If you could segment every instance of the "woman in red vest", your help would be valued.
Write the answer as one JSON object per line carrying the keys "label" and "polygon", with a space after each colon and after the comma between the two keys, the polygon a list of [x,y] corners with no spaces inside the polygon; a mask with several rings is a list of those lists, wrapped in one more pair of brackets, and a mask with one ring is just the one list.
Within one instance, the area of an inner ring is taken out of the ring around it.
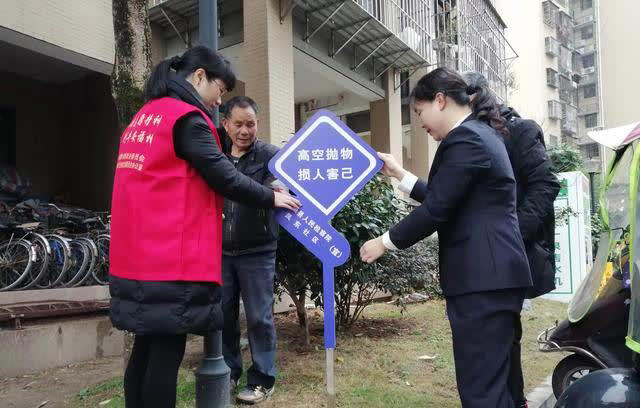
{"label": "woman in red vest", "polygon": [[221,95],[234,87],[236,79],[229,63],[219,54],[203,46],[198,46],[155,66],[145,88],[146,103],[135,116],[121,136],[113,190],[110,262],[111,319],[115,327],[134,333],[136,337],[124,380],[126,407],[175,407],[177,373],[184,354],[187,333],[202,334],[222,326],[220,305],[222,224],[223,197],[259,208],[279,207],[296,210],[300,203],[290,196],[267,188],[238,172],[222,152],[219,138],[211,118],[212,110],[221,104]]}

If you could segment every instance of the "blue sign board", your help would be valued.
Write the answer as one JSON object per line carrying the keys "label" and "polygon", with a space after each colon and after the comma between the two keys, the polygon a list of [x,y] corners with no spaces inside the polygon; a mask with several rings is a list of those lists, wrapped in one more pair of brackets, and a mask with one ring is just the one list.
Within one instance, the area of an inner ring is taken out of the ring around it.
{"label": "blue sign board", "polygon": [[382,163],[374,150],[329,110],[319,110],[270,161],[269,168],[273,175],[282,181],[288,188],[294,192],[303,205],[297,213],[279,209],[276,216],[280,224],[299,241],[323,263],[323,293],[325,312],[325,348],[335,349],[334,295],[333,273],[335,268],[345,263],[349,257],[349,244],[345,237],[334,229],[330,223],[331,218],[381,169]]}

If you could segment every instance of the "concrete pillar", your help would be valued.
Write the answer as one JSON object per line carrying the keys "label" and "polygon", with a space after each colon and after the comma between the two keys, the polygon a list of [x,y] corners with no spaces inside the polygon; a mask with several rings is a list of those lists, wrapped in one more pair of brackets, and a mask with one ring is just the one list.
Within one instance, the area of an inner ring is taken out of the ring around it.
{"label": "concrete pillar", "polygon": [[[227,92],[222,98],[222,102],[225,103],[230,99],[236,96],[244,96],[246,95],[245,90],[245,83],[242,81],[237,79],[236,82],[235,88],[231,91]],[[261,125],[259,129],[260,131],[261,129]]]}
{"label": "concrete pillar", "polygon": [[[439,144],[422,128],[422,124],[419,118],[414,111],[413,105],[410,106],[411,114],[411,152],[410,171],[419,177],[426,178],[430,169],[434,156]],[[424,68],[417,71],[409,80],[411,88],[413,88],[420,78],[428,73],[428,69]]]}
{"label": "concrete pillar", "polygon": [[403,136],[401,112],[401,96],[400,89],[395,90],[394,69],[390,69],[384,75],[384,86],[386,94],[385,98],[370,103],[371,138],[371,146],[378,151],[392,154],[399,163],[403,163],[403,155],[402,148]]}
{"label": "concrete pillar", "polygon": [[260,122],[259,139],[280,146],[284,144],[294,133],[295,122],[293,85],[294,81],[293,46],[292,17],[288,16],[280,24],[279,7],[279,0],[243,0],[244,37],[243,56],[245,76],[245,94],[255,100],[260,111]]}

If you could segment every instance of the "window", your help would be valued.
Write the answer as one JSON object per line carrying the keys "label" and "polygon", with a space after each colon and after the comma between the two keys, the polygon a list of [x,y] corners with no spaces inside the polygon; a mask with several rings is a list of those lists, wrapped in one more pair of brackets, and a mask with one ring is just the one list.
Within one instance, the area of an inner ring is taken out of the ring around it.
{"label": "window", "polygon": [[593,4],[592,5],[593,1],[591,0],[581,0],[581,9],[584,10],[591,8],[592,8]]}
{"label": "window", "polygon": [[593,53],[591,54],[582,56],[582,64],[583,68],[586,68],[593,67],[595,63],[595,58]]}
{"label": "window", "polygon": [[409,97],[410,93],[409,74],[408,70],[400,73],[401,94],[401,98],[404,98]]}
{"label": "window", "polygon": [[593,38],[594,32],[594,26],[593,24],[589,24],[581,28],[581,40],[585,40]]}
{"label": "window", "polygon": [[599,146],[597,143],[593,143],[586,146],[586,153],[588,158],[595,158],[599,157]]}
{"label": "window", "polygon": [[588,98],[592,98],[596,96],[596,85],[594,84],[590,84],[583,87],[583,98],[587,99]]}
{"label": "window", "polygon": [[356,133],[360,133],[365,132],[370,130],[370,111],[362,111],[353,113],[347,115],[346,120],[347,125]]}
{"label": "window", "polygon": [[591,113],[593,114],[588,114],[584,116],[585,126],[585,128],[593,128],[597,126],[598,117],[597,119],[597,113]]}

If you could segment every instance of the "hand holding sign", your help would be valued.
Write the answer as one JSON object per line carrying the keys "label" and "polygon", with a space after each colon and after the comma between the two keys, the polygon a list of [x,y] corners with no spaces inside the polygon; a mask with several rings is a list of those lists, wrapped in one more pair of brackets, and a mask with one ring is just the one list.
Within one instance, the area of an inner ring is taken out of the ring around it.
{"label": "hand holding sign", "polygon": [[298,200],[285,192],[274,191],[274,206],[277,208],[287,209],[288,210],[295,211],[299,209],[301,204]]}
{"label": "hand holding sign", "polygon": [[382,173],[386,176],[395,178],[400,182],[404,176],[406,172],[402,167],[396,160],[394,156],[390,154],[378,152],[377,154],[380,159],[385,163],[382,169]]}
{"label": "hand holding sign", "polygon": [[299,241],[323,263],[323,292],[325,325],[324,330],[325,347],[327,351],[327,388],[331,403],[335,395],[335,388],[333,382],[333,351],[335,345],[334,286],[334,268],[345,263],[349,259],[350,249],[348,241],[330,225],[330,219],[382,168],[382,162],[378,159],[375,151],[363,141],[331,112],[327,110],[319,110],[272,159],[269,164],[270,171],[295,193],[302,204],[302,208],[296,212],[279,211],[276,216],[280,224]]}

